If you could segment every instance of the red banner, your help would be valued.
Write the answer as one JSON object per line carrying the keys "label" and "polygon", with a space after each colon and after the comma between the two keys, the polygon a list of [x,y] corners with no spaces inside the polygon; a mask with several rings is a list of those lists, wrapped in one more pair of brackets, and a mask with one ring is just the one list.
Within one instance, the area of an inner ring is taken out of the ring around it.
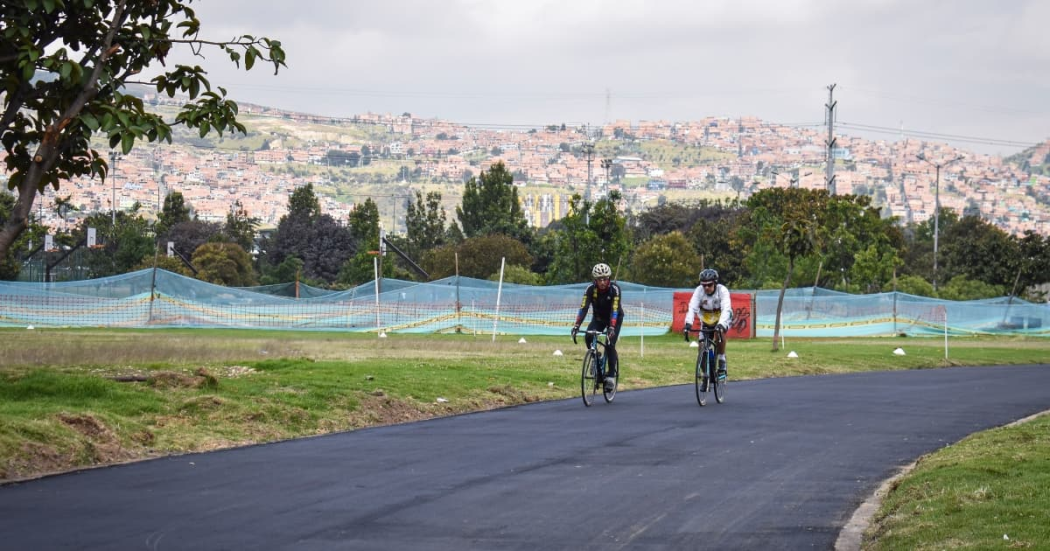
{"label": "red banner", "polygon": [[[753,338],[752,309],[752,299],[749,293],[730,293],[733,316],[727,337],[734,338]],[[674,293],[673,298],[674,303],[673,308],[672,332],[680,333],[683,329],[689,302],[692,296],[693,291],[680,291]]]}

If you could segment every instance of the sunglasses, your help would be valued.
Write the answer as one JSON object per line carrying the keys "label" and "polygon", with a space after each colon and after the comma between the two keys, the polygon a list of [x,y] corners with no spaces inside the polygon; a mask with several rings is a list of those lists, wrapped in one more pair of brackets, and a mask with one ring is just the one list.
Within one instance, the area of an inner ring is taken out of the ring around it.
{"label": "sunglasses", "polygon": [[713,287],[717,284],[714,282],[705,282],[700,284],[704,287]]}

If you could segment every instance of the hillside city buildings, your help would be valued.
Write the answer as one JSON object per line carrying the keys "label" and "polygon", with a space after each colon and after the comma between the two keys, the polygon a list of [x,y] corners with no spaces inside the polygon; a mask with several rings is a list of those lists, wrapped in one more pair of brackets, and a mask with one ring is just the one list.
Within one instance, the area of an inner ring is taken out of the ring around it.
{"label": "hillside city buildings", "polygon": [[[473,128],[447,121],[402,115],[365,114],[348,119],[336,119],[243,104],[242,119],[251,130],[254,120],[276,120],[305,128],[297,146],[287,146],[279,133],[268,134],[265,146],[250,151],[195,147],[179,140],[173,145],[143,143],[118,160],[111,177],[104,184],[96,179],[78,179],[64,183],[58,193],[83,213],[108,212],[114,207],[125,210],[137,203],[148,217],[159,210],[168,192],[179,191],[201,219],[223,221],[237,202],[264,227],[275,225],[286,211],[289,194],[297,187],[313,182],[323,211],[342,221],[364,195],[339,198],[319,190],[331,187],[325,170],[293,170],[297,167],[331,167],[332,159],[354,159],[360,166],[366,156],[372,163],[345,171],[351,176],[400,165],[410,166],[414,182],[445,182],[457,200],[463,181],[501,160],[514,176],[528,219],[538,228],[564,216],[572,193],[596,197],[617,188],[635,211],[656,204],[661,195],[680,197],[692,192],[742,198],[759,189],[775,186],[824,187],[825,128],[777,126],[755,118],[708,118],[696,121],[615,121],[596,128],[553,126],[531,129]],[[961,213],[975,213],[1013,235],[1029,230],[1050,235],[1050,176],[1029,174],[999,157],[973,153],[942,144],[914,140],[876,141],[839,134],[835,173],[835,193],[868,194],[884,213],[906,222],[921,222],[934,215],[936,164],[952,160],[940,172],[940,204]],[[586,148],[598,136],[617,143],[673,143],[672,152],[715,152],[714,157],[691,164],[680,158],[658,160],[635,154],[587,158]],[[62,231],[77,224],[77,212],[60,219],[53,209],[55,191],[48,190],[36,207],[45,224]],[[370,127],[383,139],[348,140],[345,133],[337,141],[323,138],[353,125]],[[1044,165],[1050,153],[1049,140],[1033,149],[1028,160],[1031,166]]]}

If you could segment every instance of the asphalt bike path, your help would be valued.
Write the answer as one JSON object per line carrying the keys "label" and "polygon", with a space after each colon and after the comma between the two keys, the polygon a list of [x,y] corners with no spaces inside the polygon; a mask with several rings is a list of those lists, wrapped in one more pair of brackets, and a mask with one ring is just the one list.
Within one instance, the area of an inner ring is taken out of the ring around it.
{"label": "asphalt bike path", "polygon": [[884,480],[915,459],[971,434],[1050,409],[1050,365],[876,372],[729,382],[726,404],[697,405],[692,384],[618,393],[614,402],[585,408],[579,398],[222,451],[177,456],[0,486],[0,550],[211,550],[215,549],[298,550],[376,549],[421,550],[505,549],[831,549],[853,512]]}

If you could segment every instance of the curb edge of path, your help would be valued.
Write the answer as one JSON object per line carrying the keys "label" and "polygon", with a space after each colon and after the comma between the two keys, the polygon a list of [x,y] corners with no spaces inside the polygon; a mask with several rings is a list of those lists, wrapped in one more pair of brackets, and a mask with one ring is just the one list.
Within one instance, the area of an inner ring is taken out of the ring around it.
{"label": "curb edge of path", "polygon": [[[902,478],[911,472],[922,458],[920,458],[903,467],[893,476],[883,481],[879,486],[854,512],[850,519],[840,532],[834,546],[835,551],[860,551],[864,534],[881,505],[883,500],[893,486]],[[1050,410],[1046,410],[1003,425],[999,428],[1017,426],[1031,421],[1044,415],[1050,414]]]}

